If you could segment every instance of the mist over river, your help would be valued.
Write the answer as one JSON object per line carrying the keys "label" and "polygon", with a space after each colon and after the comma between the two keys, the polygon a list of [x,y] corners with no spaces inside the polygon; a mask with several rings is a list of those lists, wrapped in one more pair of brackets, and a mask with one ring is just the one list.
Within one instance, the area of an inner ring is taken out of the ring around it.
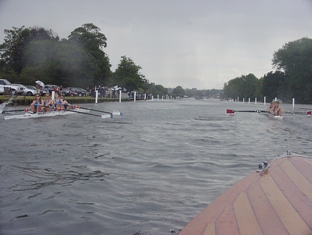
{"label": "mist over river", "polygon": [[[271,119],[265,115],[254,112],[238,112],[231,116],[225,114],[225,109],[242,110],[265,110],[268,105],[187,99],[181,100],[147,101],[120,103],[85,104],[84,107],[109,111],[121,111],[123,115],[108,119],[82,114],[64,116],[16,120],[4,120],[0,117],[1,134],[0,139],[0,175],[1,179],[0,192],[0,235],[56,234],[163,235],[177,234],[196,214],[202,210],[219,195],[247,174],[257,169],[258,163],[275,159],[288,150],[312,157],[312,118],[305,115],[285,113],[283,121]],[[299,112],[312,109],[312,105],[296,105],[294,110]],[[285,111],[293,111],[291,104],[280,104]]]}

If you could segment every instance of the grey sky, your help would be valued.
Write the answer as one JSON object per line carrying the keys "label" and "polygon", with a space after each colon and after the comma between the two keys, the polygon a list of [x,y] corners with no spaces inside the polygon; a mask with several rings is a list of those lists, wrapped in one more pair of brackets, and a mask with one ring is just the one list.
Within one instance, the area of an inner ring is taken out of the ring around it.
{"label": "grey sky", "polygon": [[83,0],[0,0],[0,43],[3,43],[4,35],[2,30],[25,25],[27,27],[37,26],[52,30],[62,38],[65,38],[76,28],[85,23],[92,23],[99,27],[106,37],[108,45],[105,51],[108,55],[114,72],[123,55],[132,58],[134,62],[142,67],[141,73],[151,82],[168,87],[175,87],[179,85],[186,88],[210,89],[214,88],[221,89],[225,83],[234,78],[252,73],[259,78],[272,70],[272,60],[274,51],[278,50],[286,43],[305,37],[312,38],[312,0],[223,0],[217,1],[205,0]]}

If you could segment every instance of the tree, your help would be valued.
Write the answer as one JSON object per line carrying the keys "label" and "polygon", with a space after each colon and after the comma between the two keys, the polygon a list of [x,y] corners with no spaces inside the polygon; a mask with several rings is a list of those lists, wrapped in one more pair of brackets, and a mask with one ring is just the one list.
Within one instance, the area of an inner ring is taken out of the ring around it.
{"label": "tree", "polygon": [[69,35],[68,40],[64,39],[60,41],[58,36],[54,34],[51,30],[36,27],[30,28],[23,27],[19,28],[13,27],[13,30],[5,30],[6,35],[4,43],[0,45],[0,73],[12,78],[11,81],[17,81],[23,83],[34,83],[35,80],[41,80],[46,83],[61,84],[64,86],[80,86],[84,87],[108,83],[111,75],[109,59],[103,50],[107,45],[105,35],[101,33],[99,28],[92,24],[84,24],[83,26],[76,29]]}
{"label": "tree", "polygon": [[289,87],[290,93],[296,98],[298,102],[303,103],[312,103],[312,39],[307,38],[303,38],[298,40],[287,43],[280,49],[274,53],[272,62],[273,66],[279,70],[284,71],[285,75],[285,82]]}
{"label": "tree", "polygon": [[263,77],[263,82],[261,90],[262,94],[267,97],[268,100],[272,100],[276,97],[278,97],[281,99],[287,99],[290,97],[286,97],[286,95],[284,91],[287,86],[284,86],[285,82],[285,76],[283,72],[279,71],[274,72],[274,74],[272,71],[268,73]]}
{"label": "tree", "polygon": [[0,54],[2,62],[2,66],[7,68],[8,69],[13,71],[17,74],[19,74],[22,70],[24,66],[24,59],[25,57],[23,52],[25,47],[28,42],[28,38],[30,37],[30,31],[23,26],[20,28],[14,27],[12,28],[14,29],[10,30],[5,29],[4,32],[6,34],[4,39],[4,43],[0,45]]}
{"label": "tree", "polygon": [[185,93],[184,89],[180,86],[177,86],[172,92],[172,96],[176,98],[179,97],[183,98],[185,94]]}
{"label": "tree", "polygon": [[154,95],[152,96],[154,97],[158,97],[156,96],[160,97],[165,96],[168,94],[168,89],[164,87],[161,85],[157,85],[154,83],[150,83],[149,85],[148,83],[148,88],[146,92],[146,93]]}
{"label": "tree", "polygon": [[[69,43],[75,45],[84,49],[86,57],[88,58],[84,58],[84,62],[88,62],[87,64],[83,63],[79,73],[74,74],[78,80],[82,81],[87,79],[89,84],[96,84],[98,85],[108,83],[110,82],[111,74],[109,58],[103,50],[107,45],[107,40],[104,34],[101,33],[99,28],[91,23],[82,25],[82,27],[77,28],[69,35],[68,40]],[[87,74],[83,71],[88,71],[88,74]]]}
{"label": "tree", "polygon": [[259,81],[256,76],[252,74],[248,74],[247,76],[243,75],[234,79],[230,80],[229,82],[224,84],[224,93],[225,97],[230,98],[236,99],[237,97],[246,99],[249,98],[261,98],[260,95],[260,86]]}
{"label": "tree", "polygon": [[137,90],[141,88],[146,90],[146,84],[147,82],[144,75],[143,75],[139,72],[141,68],[141,67],[135,64],[131,58],[127,58],[126,56],[122,56],[119,64],[113,76],[114,78],[113,82],[114,82],[120,86],[125,88],[129,91]]}
{"label": "tree", "polygon": [[89,48],[87,49],[91,52],[97,52],[99,49],[102,50],[107,47],[107,39],[103,33],[102,35],[100,28],[91,23],[86,23],[88,24],[83,24],[82,26],[77,28],[73,31],[71,33],[68,37],[69,42],[75,43],[83,45],[84,48]]}
{"label": "tree", "polygon": [[15,27],[11,30],[6,29],[4,32],[6,34],[4,39],[4,43],[0,45],[0,50],[1,68],[6,67],[7,70],[13,70],[18,76],[22,72],[23,68],[27,66],[27,58],[25,54],[28,46],[33,41],[53,40],[58,41],[58,36],[55,36],[51,30],[46,30],[42,28],[35,27],[31,28],[25,28],[25,25],[19,28]]}

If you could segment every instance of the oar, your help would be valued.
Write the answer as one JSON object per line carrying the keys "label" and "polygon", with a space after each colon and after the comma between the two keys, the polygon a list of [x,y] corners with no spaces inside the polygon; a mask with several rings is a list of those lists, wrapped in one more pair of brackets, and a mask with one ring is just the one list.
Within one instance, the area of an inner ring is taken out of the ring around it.
{"label": "oar", "polygon": [[285,113],[294,114],[308,115],[312,115],[312,111],[300,112],[289,111],[285,111]]}
{"label": "oar", "polygon": [[261,110],[237,110],[237,111],[230,109],[226,109],[226,113],[229,114],[234,114],[236,112],[257,112],[258,113],[265,112],[267,111]]}
{"label": "oar", "polygon": [[[260,110],[237,110],[237,111],[230,109],[226,109],[226,113],[229,114],[234,114],[236,112],[254,112],[261,113],[265,113],[268,111]],[[284,113],[295,114],[299,114],[312,115],[312,111],[300,112],[285,111]]]}
{"label": "oar", "polygon": [[18,109],[14,110],[5,110],[1,112],[3,113],[16,112],[21,112],[22,111],[26,112],[29,110],[27,109]]}
{"label": "oar", "polygon": [[65,112],[67,111],[72,112],[83,114],[88,115],[95,116],[103,118],[112,118],[113,116],[113,114],[106,115],[102,115],[89,113],[79,111],[70,109],[67,109]]}
{"label": "oar", "polygon": [[80,106],[71,106],[74,108],[83,109],[97,112],[101,112],[111,114],[113,113],[101,110],[94,109],[82,107]]}
{"label": "oar", "polygon": [[83,109],[92,111],[99,112],[107,113],[113,115],[120,115],[121,117],[122,113],[120,112],[110,112],[101,110],[88,108],[79,106],[73,106],[73,108]]}

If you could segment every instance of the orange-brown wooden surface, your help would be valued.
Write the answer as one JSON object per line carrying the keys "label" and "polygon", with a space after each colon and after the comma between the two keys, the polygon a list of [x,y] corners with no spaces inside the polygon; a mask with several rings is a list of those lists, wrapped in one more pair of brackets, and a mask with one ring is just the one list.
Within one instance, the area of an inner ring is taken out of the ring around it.
{"label": "orange-brown wooden surface", "polygon": [[254,172],[248,175],[234,185],[218,197],[206,208],[195,217],[178,235],[229,235],[227,234],[249,235],[253,234],[260,235],[289,234],[312,235],[312,159],[295,155],[281,158],[269,163],[272,166],[264,173],[258,173]]}

